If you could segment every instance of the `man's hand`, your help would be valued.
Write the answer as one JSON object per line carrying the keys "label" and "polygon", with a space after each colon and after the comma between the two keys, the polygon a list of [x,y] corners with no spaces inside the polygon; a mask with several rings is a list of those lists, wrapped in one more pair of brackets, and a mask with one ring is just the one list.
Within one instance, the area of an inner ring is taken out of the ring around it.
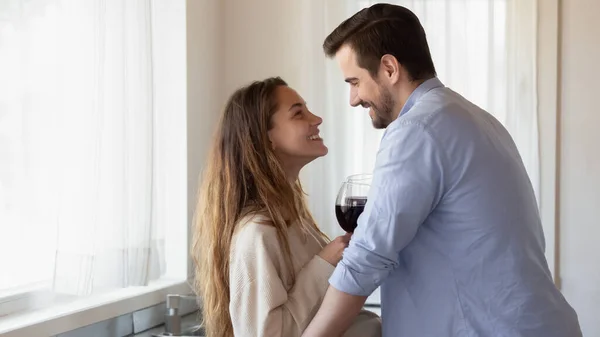
{"label": "man's hand", "polygon": [[326,294],[322,304],[318,312],[301,337],[330,337],[341,336],[350,326],[362,308],[367,298],[366,296],[356,296],[345,293],[330,286]]}

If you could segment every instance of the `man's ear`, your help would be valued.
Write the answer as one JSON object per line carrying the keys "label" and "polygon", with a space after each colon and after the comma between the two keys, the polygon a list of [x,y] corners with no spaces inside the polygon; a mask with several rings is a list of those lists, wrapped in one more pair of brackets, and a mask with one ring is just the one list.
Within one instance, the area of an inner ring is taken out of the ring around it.
{"label": "man's ear", "polygon": [[402,67],[394,56],[389,54],[386,54],[381,57],[380,64],[380,72],[383,77],[392,85],[398,82],[401,78],[401,73]]}

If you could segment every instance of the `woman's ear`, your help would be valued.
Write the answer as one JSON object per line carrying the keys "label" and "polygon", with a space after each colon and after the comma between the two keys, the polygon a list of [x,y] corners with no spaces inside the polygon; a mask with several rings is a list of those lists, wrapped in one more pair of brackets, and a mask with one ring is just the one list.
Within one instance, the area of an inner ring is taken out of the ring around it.
{"label": "woman's ear", "polygon": [[267,134],[267,138],[270,144],[272,149],[274,150],[275,148],[275,146],[272,140],[271,131],[268,131]]}

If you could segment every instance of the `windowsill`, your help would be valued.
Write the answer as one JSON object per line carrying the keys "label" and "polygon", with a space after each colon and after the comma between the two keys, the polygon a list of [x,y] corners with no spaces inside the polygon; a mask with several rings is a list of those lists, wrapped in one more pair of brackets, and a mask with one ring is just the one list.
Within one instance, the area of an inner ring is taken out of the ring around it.
{"label": "windowsill", "polygon": [[[188,314],[181,317],[181,327],[183,331],[198,324],[198,315],[197,311],[192,313]],[[162,335],[165,331],[165,324],[158,326],[151,329],[133,335],[133,337],[152,337],[155,335]]]}
{"label": "windowsill", "polygon": [[188,294],[192,291],[187,281],[175,280],[159,280],[145,287],[135,287],[123,289],[76,300],[64,304],[60,304],[42,309],[5,316],[0,319],[0,334],[4,337],[31,336],[51,336],[80,328],[92,324],[164,302],[167,294]]}
{"label": "windowsill", "polygon": [[12,316],[29,309],[33,310],[47,306],[52,303],[61,303],[62,298],[68,298],[68,296],[58,296],[49,291],[51,281],[39,282],[25,286],[11,289],[0,292],[0,322],[5,317]]}

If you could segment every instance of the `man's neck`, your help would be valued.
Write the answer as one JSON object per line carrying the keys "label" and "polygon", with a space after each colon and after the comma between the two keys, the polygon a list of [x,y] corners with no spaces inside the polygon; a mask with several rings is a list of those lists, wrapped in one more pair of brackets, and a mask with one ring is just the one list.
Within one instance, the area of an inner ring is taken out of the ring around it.
{"label": "man's neck", "polygon": [[399,115],[412,93],[423,83],[430,78],[426,79],[418,80],[404,82],[403,85],[398,88],[398,95],[399,99],[396,106],[394,110],[396,115],[394,117],[395,120]]}

